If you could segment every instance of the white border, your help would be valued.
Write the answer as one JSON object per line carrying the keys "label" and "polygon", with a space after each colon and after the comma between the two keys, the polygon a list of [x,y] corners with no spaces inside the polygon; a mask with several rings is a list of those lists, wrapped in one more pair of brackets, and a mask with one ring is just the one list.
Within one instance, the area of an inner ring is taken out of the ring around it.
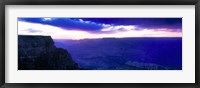
{"label": "white border", "polygon": [[[47,5],[49,6],[35,5],[32,6],[28,5],[6,5],[6,14],[5,12],[6,20],[6,45],[6,74],[6,78],[5,82],[8,83],[194,83],[195,81],[195,5],[164,5],[160,6],[148,5],[123,5],[101,6],[103,5],[95,6],[94,5],[88,6],[66,5],[53,6]],[[134,70],[116,71],[112,70],[108,71],[85,71],[81,70],[74,71],[64,70],[54,71],[50,70],[36,71],[38,70],[32,71],[17,71],[17,17],[183,17],[183,59],[183,70],[175,71],[148,71],[140,70],[142,71]]]}

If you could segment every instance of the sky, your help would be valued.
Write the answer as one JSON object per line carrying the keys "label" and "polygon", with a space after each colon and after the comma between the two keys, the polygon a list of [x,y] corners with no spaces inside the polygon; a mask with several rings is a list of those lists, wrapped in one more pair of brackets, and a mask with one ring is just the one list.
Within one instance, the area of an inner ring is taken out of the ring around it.
{"label": "sky", "polygon": [[54,39],[70,39],[74,40],[96,38],[100,38],[113,37],[117,38],[134,37],[182,37],[182,18],[18,18],[18,35],[41,35],[50,36]]}

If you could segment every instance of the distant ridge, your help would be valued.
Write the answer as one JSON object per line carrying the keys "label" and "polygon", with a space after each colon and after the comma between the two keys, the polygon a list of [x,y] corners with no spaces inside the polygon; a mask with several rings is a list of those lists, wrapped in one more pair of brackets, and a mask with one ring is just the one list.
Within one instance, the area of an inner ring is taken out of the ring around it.
{"label": "distant ridge", "polygon": [[110,37],[104,37],[102,38],[91,38],[77,39],[52,39],[55,40],[70,40],[74,41],[85,40],[95,40],[106,39],[110,40],[108,39],[130,39],[143,38],[149,39],[150,38],[183,38],[181,37],[126,37],[122,38]]}

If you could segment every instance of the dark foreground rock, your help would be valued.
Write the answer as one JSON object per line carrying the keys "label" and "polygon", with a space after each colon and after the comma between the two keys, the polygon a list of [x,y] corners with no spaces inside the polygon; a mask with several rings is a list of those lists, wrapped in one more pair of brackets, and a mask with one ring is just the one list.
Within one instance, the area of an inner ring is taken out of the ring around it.
{"label": "dark foreground rock", "polygon": [[18,69],[21,70],[72,70],[79,69],[78,64],[73,61],[69,53],[65,50],[61,48],[56,48],[52,39],[50,36],[31,36],[19,35],[18,38]]}

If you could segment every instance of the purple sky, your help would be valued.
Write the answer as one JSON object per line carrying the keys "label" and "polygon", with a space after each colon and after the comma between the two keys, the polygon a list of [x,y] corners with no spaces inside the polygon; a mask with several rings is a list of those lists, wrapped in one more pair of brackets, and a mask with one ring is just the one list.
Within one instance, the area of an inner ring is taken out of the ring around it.
{"label": "purple sky", "polygon": [[182,18],[19,18],[18,21],[18,31],[19,35],[49,35],[53,37],[55,39],[77,39],[92,38],[113,37],[121,38],[126,37],[181,37],[182,35]]}

